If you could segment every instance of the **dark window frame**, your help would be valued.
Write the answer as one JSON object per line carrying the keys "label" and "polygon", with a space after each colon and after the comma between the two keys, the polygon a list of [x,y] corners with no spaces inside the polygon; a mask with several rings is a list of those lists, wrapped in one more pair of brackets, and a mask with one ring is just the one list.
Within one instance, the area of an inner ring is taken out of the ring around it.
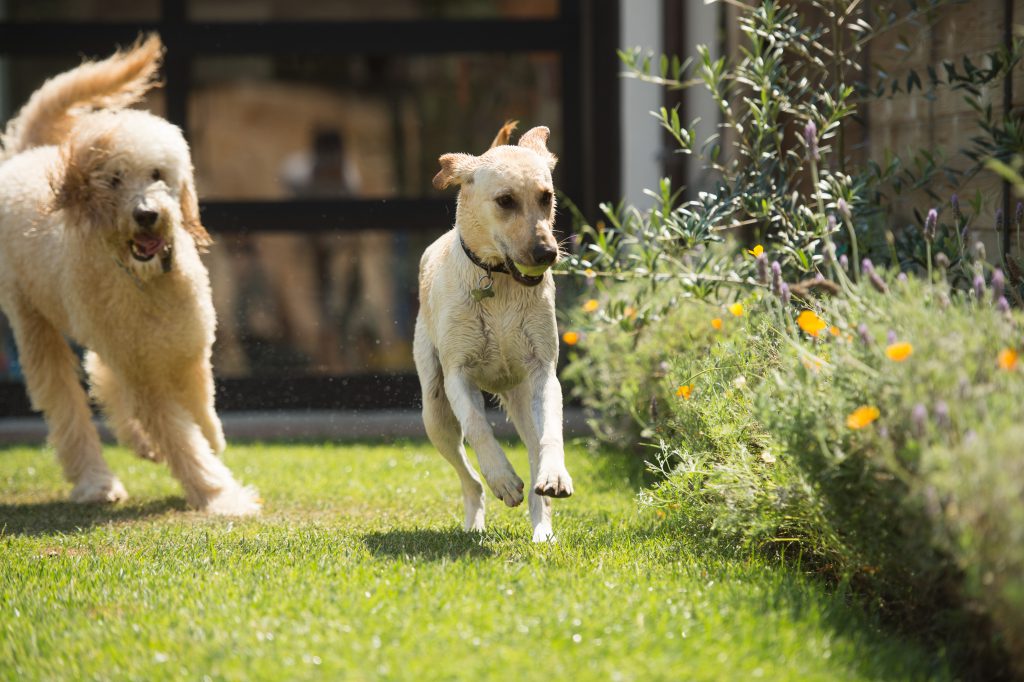
{"label": "dark window frame", "polygon": [[[158,31],[167,49],[164,68],[167,118],[188,134],[187,114],[192,61],[201,57],[246,54],[344,55],[348,54],[411,55],[453,53],[496,53],[553,52],[560,56],[562,85],[561,156],[561,191],[590,216],[601,201],[618,199],[620,170],[617,56],[619,3],[561,0],[558,17],[533,20],[501,20],[194,22],[187,20],[187,0],[162,0],[160,21],[148,23],[70,22],[0,22],[0,56],[45,56],[75,52],[96,57],[110,53],[115,45],[129,45],[141,32]],[[288,229],[309,232],[377,229],[384,230],[440,231],[452,225],[454,200],[429,198],[253,201],[201,201],[202,220],[214,235]],[[416,376],[404,373],[324,377],[294,376],[217,379],[217,402],[219,409],[358,409],[415,407],[420,403]],[[22,415],[31,412],[22,382],[0,382],[0,415]],[[558,226],[564,231],[570,228],[571,217],[562,211]]]}

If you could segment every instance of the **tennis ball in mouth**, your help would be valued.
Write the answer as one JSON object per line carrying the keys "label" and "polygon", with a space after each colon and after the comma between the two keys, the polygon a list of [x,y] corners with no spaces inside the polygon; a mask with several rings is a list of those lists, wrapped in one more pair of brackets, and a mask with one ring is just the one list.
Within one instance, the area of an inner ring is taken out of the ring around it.
{"label": "tennis ball in mouth", "polygon": [[515,262],[514,264],[518,271],[524,275],[534,277],[542,275],[550,266],[548,265],[539,265],[529,266]]}

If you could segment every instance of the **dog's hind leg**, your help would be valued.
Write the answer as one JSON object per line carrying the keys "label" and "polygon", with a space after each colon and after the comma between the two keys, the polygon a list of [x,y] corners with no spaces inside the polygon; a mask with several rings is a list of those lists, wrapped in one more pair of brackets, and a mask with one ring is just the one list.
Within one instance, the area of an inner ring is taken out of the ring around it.
{"label": "dog's hind leg", "polygon": [[468,531],[483,531],[485,526],[485,496],[481,480],[469,461],[464,447],[462,430],[447,400],[441,368],[430,348],[423,352],[416,352],[417,366],[420,376],[423,399],[423,419],[427,434],[431,442],[456,471],[461,481],[465,513],[464,527]]}
{"label": "dog's hind leg", "polygon": [[215,453],[220,454],[225,450],[226,443],[221,422],[216,412],[214,404],[214,387],[211,364],[207,359],[196,363],[186,372],[182,378],[183,401],[199,426],[204,436]]}
{"label": "dog's hind leg", "polygon": [[213,453],[207,440],[187,409],[174,399],[168,391],[153,387],[151,393],[138,403],[137,414],[143,426],[168,464],[172,473],[182,484],[188,503],[201,510],[216,514],[239,516],[258,513],[261,505],[256,491],[250,487],[243,487],[235,480],[226,465]]}
{"label": "dog's hind leg", "polygon": [[114,502],[128,498],[123,485],[111,471],[102,456],[101,443],[91,419],[91,412],[86,395],[79,382],[78,360],[59,331],[28,305],[16,301],[8,310],[23,368],[28,393],[34,409],[42,411],[50,429],[50,438],[66,478],[75,484],[70,497],[74,502]]}
{"label": "dog's hind leg", "polygon": [[105,364],[95,352],[89,351],[85,358],[85,368],[90,380],[90,392],[102,409],[119,443],[133,450],[138,456],[151,461],[160,461],[160,457],[151,440],[134,414],[133,397],[124,382],[118,378],[112,369]]}

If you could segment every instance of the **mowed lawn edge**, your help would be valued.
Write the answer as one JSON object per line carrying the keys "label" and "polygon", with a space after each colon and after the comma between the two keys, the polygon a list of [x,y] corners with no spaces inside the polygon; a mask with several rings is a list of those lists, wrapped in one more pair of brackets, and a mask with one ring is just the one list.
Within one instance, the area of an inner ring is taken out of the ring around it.
{"label": "mowed lawn edge", "polygon": [[[239,479],[260,489],[266,507],[260,519],[214,519],[186,509],[181,492],[164,468],[136,459],[121,449],[108,449],[108,457],[133,497],[121,506],[81,508],[66,502],[67,489],[50,452],[28,446],[0,450],[0,679],[432,679],[563,678],[633,680],[660,679],[947,679],[951,675],[940,656],[882,629],[878,621],[792,567],[773,565],[753,556],[738,560],[703,550],[701,539],[675,536],[635,500],[644,482],[642,461],[575,442],[566,451],[578,495],[555,504],[556,544],[533,545],[525,505],[513,510],[489,499],[487,532],[472,535],[461,530],[461,500],[455,472],[426,442],[349,445],[256,443],[230,446],[225,458]],[[509,456],[525,479],[526,452],[512,446]]]}

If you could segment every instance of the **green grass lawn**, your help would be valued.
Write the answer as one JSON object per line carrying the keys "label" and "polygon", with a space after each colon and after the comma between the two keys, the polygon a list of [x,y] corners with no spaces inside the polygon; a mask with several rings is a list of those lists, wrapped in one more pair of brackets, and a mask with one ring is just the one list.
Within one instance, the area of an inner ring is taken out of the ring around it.
{"label": "green grass lawn", "polygon": [[[753,560],[740,562],[700,551],[700,538],[678,538],[636,503],[643,466],[620,455],[570,445],[567,457],[578,495],[555,503],[557,545],[533,545],[525,506],[511,510],[492,499],[487,533],[472,536],[461,531],[461,499],[455,473],[428,444],[413,442],[390,446],[260,444],[231,446],[225,458],[241,480],[258,486],[266,505],[262,518],[238,521],[210,518],[186,510],[180,490],[165,469],[112,449],[108,456],[133,498],[116,507],[80,507],[64,502],[67,492],[51,453],[35,448],[0,449],[0,680],[87,679],[374,679],[805,680],[949,678],[947,668],[933,653],[880,629],[876,622],[794,570]],[[520,474],[526,473],[525,453],[516,447],[510,453]]]}

